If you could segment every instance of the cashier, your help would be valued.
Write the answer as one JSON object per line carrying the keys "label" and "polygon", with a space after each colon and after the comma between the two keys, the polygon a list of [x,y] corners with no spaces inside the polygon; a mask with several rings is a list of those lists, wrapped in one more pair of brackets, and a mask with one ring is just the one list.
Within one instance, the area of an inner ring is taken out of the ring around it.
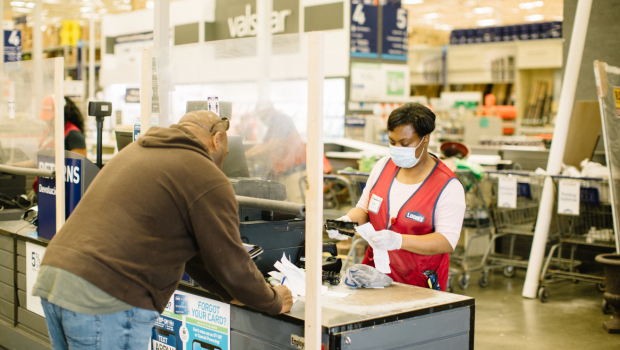
{"label": "cashier", "polygon": [[146,349],[155,323],[168,304],[184,272],[205,289],[220,296],[226,302],[241,303],[260,311],[275,314],[289,311],[292,305],[292,293],[284,286],[270,288],[244,248],[239,233],[238,206],[232,185],[221,169],[228,150],[228,121],[206,111],[195,111],[187,114],[177,124],[167,128],[155,126],[109,161],[93,181],[78,205],[47,247],[32,294],[41,298],[53,349]]}
{"label": "cashier", "polygon": [[[370,222],[376,231],[370,237],[378,249],[385,249],[389,253],[391,273],[389,275],[394,281],[417,286],[428,287],[429,271],[435,272],[441,289],[445,291],[447,284],[449,265],[449,253],[453,251],[459,239],[466,205],[463,186],[449,168],[434,155],[428,152],[430,134],[435,128],[435,115],[430,109],[416,103],[409,103],[394,110],[390,115],[387,122],[390,144],[389,148],[390,156],[380,160],[373,169],[357,206],[339,220],[356,222],[360,224]],[[369,247],[361,263],[374,266],[372,247]]]}

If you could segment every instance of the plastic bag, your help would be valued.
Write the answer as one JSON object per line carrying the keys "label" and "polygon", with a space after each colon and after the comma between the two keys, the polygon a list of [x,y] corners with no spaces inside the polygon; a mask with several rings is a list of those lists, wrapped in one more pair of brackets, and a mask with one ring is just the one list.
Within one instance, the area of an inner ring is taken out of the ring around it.
{"label": "plastic bag", "polygon": [[394,281],[388,276],[380,272],[373,267],[361,264],[357,264],[346,270],[344,284],[351,288],[381,288],[389,286]]}

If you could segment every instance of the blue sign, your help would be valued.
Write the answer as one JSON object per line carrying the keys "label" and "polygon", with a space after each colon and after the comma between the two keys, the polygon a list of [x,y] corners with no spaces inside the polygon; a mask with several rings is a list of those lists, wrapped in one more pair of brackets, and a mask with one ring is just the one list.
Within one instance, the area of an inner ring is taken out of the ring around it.
{"label": "blue sign", "polygon": [[378,59],[378,7],[364,4],[359,0],[351,0],[351,8],[350,53],[351,57]]}
{"label": "blue sign", "polygon": [[[39,207],[38,224],[39,236],[51,240],[56,232],[56,186],[54,178],[38,177],[38,203]],[[81,199],[82,195],[83,165],[80,159],[65,158],[65,170],[66,174],[65,181],[65,210],[67,219]],[[39,168],[53,170],[54,166],[55,157],[52,156],[38,155],[38,159]]]}
{"label": "blue sign", "polygon": [[407,17],[407,10],[390,6],[383,6],[382,47],[381,59],[392,60],[407,61],[408,46]]}
{"label": "blue sign", "polygon": [[22,60],[22,49],[21,30],[4,30],[4,62],[13,62]]}

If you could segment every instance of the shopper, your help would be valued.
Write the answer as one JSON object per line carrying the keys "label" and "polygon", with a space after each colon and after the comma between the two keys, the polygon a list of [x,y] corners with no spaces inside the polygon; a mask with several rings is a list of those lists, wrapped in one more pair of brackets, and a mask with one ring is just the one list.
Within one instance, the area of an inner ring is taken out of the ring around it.
{"label": "shopper", "polygon": [[[64,114],[65,122],[64,126],[65,150],[79,154],[85,157],[87,156],[84,128],[85,121],[83,116],[79,109],[71,99],[65,96],[63,101],[64,105]],[[52,122],[55,114],[55,104],[53,94],[44,98],[42,105],[42,109],[39,118],[40,119]],[[50,132],[54,129],[52,124],[39,143],[39,150],[50,149],[54,147],[53,133]]]}
{"label": "shopper", "polygon": [[52,345],[55,350],[71,348],[116,349],[146,349],[154,323],[167,304],[184,272],[209,291],[218,295],[226,302],[241,303],[260,311],[275,314],[290,311],[293,297],[285,286],[270,288],[242,245],[238,228],[238,206],[232,186],[220,169],[228,152],[228,121],[206,111],[194,111],[184,116],[179,123],[168,128],[153,128],[114,157],[99,173],[70,217],[48,246],[33,294],[41,297]]}
{"label": "shopper", "polygon": [[[349,211],[347,215],[339,220],[358,222],[361,225],[369,221],[377,232],[370,235],[377,248],[388,250],[391,270],[390,277],[395,281],[428,288],[428,281],[431,271],[437,274],[441,290],[446,290],[449,266],[449,254],[457,244],[462,226],[465,209],[464,189],[452,171],[435,156],[427,152],[430,134],[435,129],[435,115],[431,110],[419,104],[411,103],[395,109],[390,115],[387,123],[390,142],[390,157],[382,158],[373,169],[357,206]],[[374,266],[372,247],[369,247],[362,263]],[[331,237],[342,239],[347,237],[336,232],[329,232]]]}

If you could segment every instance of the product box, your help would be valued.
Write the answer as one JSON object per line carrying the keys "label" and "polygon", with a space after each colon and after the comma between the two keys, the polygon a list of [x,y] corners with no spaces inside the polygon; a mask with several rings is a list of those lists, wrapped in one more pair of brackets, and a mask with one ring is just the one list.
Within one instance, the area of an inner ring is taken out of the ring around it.
{"label": "product box", "polygon": [[228,350],[230,346],[230,305],[224,303],[183,292],[177,290],[171,298],[165,310],[156,322],[152,330],[152,336],[149,346],[149,350]]}

